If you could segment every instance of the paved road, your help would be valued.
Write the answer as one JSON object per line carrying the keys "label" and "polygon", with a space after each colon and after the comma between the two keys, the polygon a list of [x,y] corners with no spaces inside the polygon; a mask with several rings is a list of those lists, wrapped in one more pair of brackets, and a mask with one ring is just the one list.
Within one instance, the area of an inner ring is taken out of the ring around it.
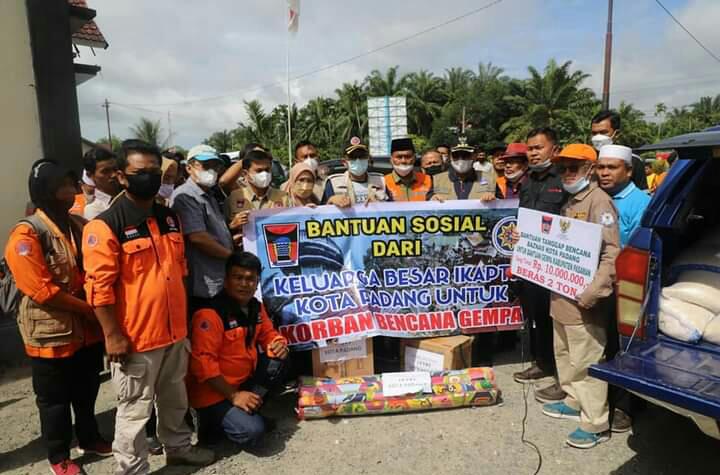
{"label": "paved road", "polygon": [[[253,453],[235,452],[230,446],[222,449],[223,458],[212,466],[199,471],[183,468],[163,468],[163,457],[151,457],[152,468],[158,473],[183,475],[192,473],[209,474],[380,474],[384,475],[405,474],[533,474],[538,462],[537,453],[520,442],[524,404],[522,387],[511,380],[511,373],[521,368],[518,353],[500,354],[496,368],[499,385],[504,392],[504,404],[493,407],[411,414],[297,422],[293,415],[293,396],[268,403],[268,413],[278,420],[278,430],[267,438],[264,446]],[[615,475],[708,474],[720,473],[720,443],[700,433],[689,420],[652,406],[637,418],[634,433],[615,436],[607,443],[586,452],[564,446],[565,435],[575,428],[573,422],[553,420],[542,415],[538,404],[530,397],[528,403],[527,438],[539,446],[542,456],[542,474],[611,474]],[[39,426],[30,381],[25,370],[12,370],[0,378],[0,473],[17,474],[48,474],[48,469],[39,437]],[[107,381],[102,386],[97,408],[103,431],[111,435],[114,412],[112,388]],[[88,474],[112,474],[112,459],[85,459]]]}

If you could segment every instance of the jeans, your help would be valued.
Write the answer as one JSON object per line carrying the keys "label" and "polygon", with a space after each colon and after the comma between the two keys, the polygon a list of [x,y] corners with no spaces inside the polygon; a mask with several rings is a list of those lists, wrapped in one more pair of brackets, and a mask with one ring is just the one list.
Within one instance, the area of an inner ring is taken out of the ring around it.
{"label": "jeans", "polygon": [[32,382],[40,417],[42,437],[46,447],[49,463],[55,464],[69,458],[72,438],[72,420],[71,407],[75,417],[75,430],[80,447],[88,447],[100,440],[100,436],[95,416],[95,404],[99,389],[102,364],[103,345],[99,343],[81,349],[68,358],[31,358]]}
{"label": "jeans", "polygon": [[[243,446],[252,446],[261,438],[265,431],[265,426],[262,416],[256,413],[250,414],[234,406],[226,399],[210,406],[197,409],[198,423],[198,439],[202,444],[215,443],[223,435],[236,444]],[[287,370],[287,366],[285,361],[269,358],[263,354],[259,358],[255,373],[250,379],[240,385],[239,390],[250,391],[256,393],[265,401],[268,390],[284,383],[284,376]]]}

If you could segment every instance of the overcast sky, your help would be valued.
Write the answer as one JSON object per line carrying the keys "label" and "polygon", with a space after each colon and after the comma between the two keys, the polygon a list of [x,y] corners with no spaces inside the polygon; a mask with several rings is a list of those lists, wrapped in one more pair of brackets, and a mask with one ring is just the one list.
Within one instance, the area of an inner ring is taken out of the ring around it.
{"label": "overcast sky", "polygon": [[[112,134],[127,138],[130,126],[143,116],[161,121],[166,134],[170,112],[174,143],[190,148],[217,130],[234,128],[243,118],[243,100],[260,99],[268,110],[286,100],[284,87],[287,29],[285,0],[151,0],[88,0],[89,6],[97,10],[96,20],[111,46],[93,53],[82,46],[79,61],[102,66],[102,73],[78,88],[83,137],[94,140],[106,135],[105,114],[100,105],[106,98],[118,105],[111,105]],[[479,61],[491,62],[515,77],[526,77],[528,64],[542,68],[550,58],[573,61],[575,66],[593,75],[586,85],[600,92],[607,5],[604,0],[506,0],[451,24],[379,52],[290,83],[293,101],[301,105],[317,95],[331,96],[344,81],[362,80],[371,70],[399,65],[403,73],[425,68],[441,76],[446,68],[460,66],[476,70]],[[654,0],[619,0],[615,2],[615,25],[611,105],[626,99],[651,116],[657,102],[679,107],[694,101],[700,96],[720,94],[720,66],[662,11]],[[492,0],[394,0],[301,0],[299,33],[290,40],[291,76],[303,74],[347,59],[408,36],[488,4]],[[677,18],[710,49],[720,56],[720,0],[663,0]]]}

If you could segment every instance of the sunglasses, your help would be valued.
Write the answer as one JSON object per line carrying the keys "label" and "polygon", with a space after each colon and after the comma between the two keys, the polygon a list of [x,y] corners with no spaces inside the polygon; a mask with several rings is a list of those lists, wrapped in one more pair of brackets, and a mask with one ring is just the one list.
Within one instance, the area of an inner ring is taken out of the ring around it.
{"label": "sunglasses", "polygon": [[558,164],[557,169],[560,174],[563,174],[569,171],[569,172],[573,173],[577,173],[583,166],[582,164],[573,164],[571,165],[559,165]]}

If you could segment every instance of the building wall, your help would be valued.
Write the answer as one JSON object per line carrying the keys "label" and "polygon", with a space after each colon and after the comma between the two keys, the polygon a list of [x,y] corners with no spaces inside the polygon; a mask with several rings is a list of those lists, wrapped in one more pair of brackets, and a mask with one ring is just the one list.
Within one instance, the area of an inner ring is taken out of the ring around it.
{"label": "building wall", "polygon": [[43,156],[43,151],[39,117],[29,30],[25,0],[0,0],[0,7],[0,96],[2,114],[0,118],[0,141],[3,166],[0,175],[0,245],[3,251],[10,230],[14,223],[25,214],[26,206],[29,200],[27,183],[30,166],[33,162]]}

